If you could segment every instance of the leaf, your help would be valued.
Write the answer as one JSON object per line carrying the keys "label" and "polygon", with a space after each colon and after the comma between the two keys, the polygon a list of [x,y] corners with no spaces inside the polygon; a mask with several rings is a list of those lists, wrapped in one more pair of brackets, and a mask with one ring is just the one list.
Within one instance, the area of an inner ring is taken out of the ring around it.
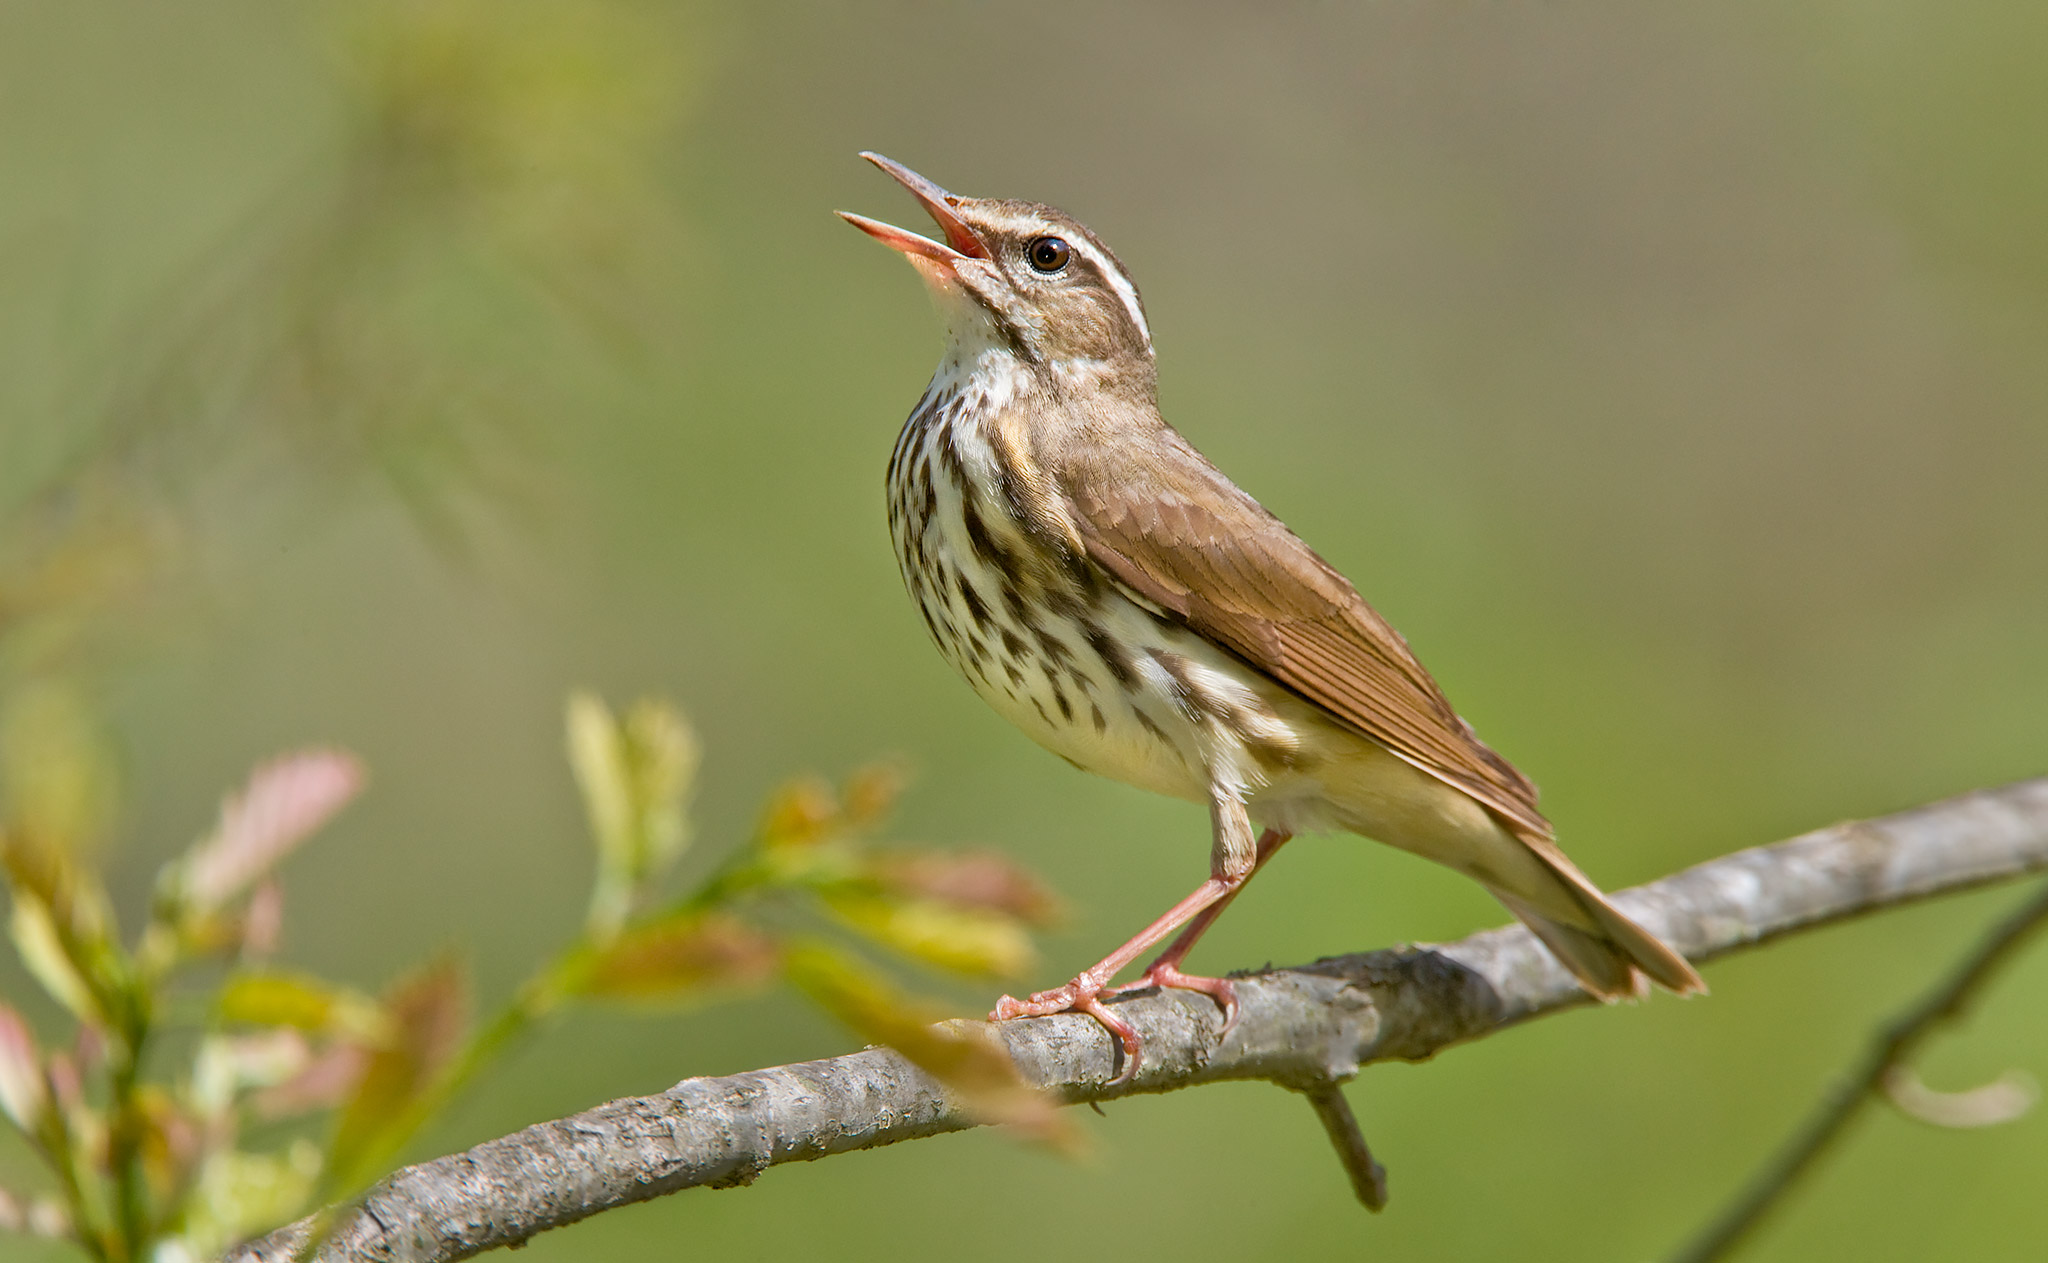
{"label": "leaf", "polygon": [[598,998],[644,1001],[682,1001],[711,988],[758,986],[774,975],[780,959],[776,941],[736,918],[715,914],[693,914],[631,929],[601,951],[579,980],[579,991]]}
{"label": "leaf", "polygon": [[17,886],[9,925],[10,935],[25,967],[50,995],[82,1022],[103,1026],[106,1020],[96,995],[66,949],[49,908],[40,898]]}
{"label": "leaf", "polygon": [[284,898],[282,885],[273,875],[265,878],[256,885],[239,927],[240,949],[245,957],[260,959],[275,953],[281,938],[284,912]]}
{"label": "leaf", "polygon": [[1005,1048],[985,1023],[942,1019],[936,1010],[897,991],[889,982],[827,945],[811,941],[791,948],[785,955],[785,973],[792,983],[862,1038],[891,1047],[946,1086],[964,1109],[982,1121],[1013,1125],[1054,1146],[1072,1151],[1080,1137],[1060,1114],[1055,1096],[1026,1084]]}
{"label": "leaf", "polygon": [[26,1023],[13,1008],[0,1001],[0,1107],[24,1134],[32,1138],[38,1135],[49,1108],[49,1094],[40,1058],[33,1036]]}
{"label": "leaf", "polygon": [[135,1121],[141,1129],[139,1151],[144,1173],[156,1198],[161,1202],[171,1201],[192,1175],[194,1166],[203,1153],[201,1131],[194,1119],[160,1085],[144,1084],[137,1088],[133,1102]]}
{"label": "leaf", "polygon": [[1057,920],[1061,910],[1057,897],[1036,876],[1001,853],[989,851],[900,851],[877,853],[866,862],[867,873],[881,888],[896,895],[929,898],[958,906],[1002,912],[1030,925],[1044,926]]}
{"label": "leaf", "polygon": [[771,853],[811,848],[831,838],[841,829],[840,808],[831,786],[817,777],[795,779],[781,787],[770,799],[758,830],[759,846]]}
{"label": "leaf", "polygon": [[665,872],[688,843],[684,808],[700,757],[698,742],[678,711],[667,704],[647,699],[635,704],[621,722],[597,696],[580,691],[569,698],[566,717],[568,755],[584,801],[600,864],[599,879],[592,903],[590,923],[601,934],[615,931],[624,921],[635,895]]}
{"label": "leaf", "polygon": [[118,1005],[128,971],[127,957],[117,938],[111,906],[96,872],[80,866],[73,855],[25,833],[0,835],[0,861],[4,861],[14,904],[9,930],[25,963],[47,991],[83,1021],[104,1024],[111,1008]]}
{"label": "leaf", "polygon": [[255,1093],[249,1104],[260,1118],[274,1120],[334,1108],[348,1098],[362,1078],[371,1056],[371,1049],[359,1043],[341,1041],[332,1043],[310,1058],[295,1075]]}
{"label": "leaf", "polygon": [[328,1182],[332,1188],[350,1189],[374,1175],[405,1140],[411,1127],[410,1110],[429,1089],[458,1046],[466,1022],[466,985],[460,967],[445,959],[399,981],[386,996],[383,1005],[393,1024],[388,1038],[373,1049],[352,1097],[342,1111],[327,1151]]}
{"label": "leaf", "polygon": [[165,883],[191,910],[202,915],[213,912],[263,879],[293,850],[328,821],[361,791],[364,781],[363,765],[350,754],[336,750],[311,750],[283,756],[257,767],[241,792],[224,801],[216,828],[166,874]]}
{"label": "leaf", "polygon": [[53,1050],[46,1059],[45,1072],[51,1097],[57,1108],[68,1116],[89,1109],[86,1097],[84,1078],[79,1063],[72,1054],[61,1050]]}
{"label": "leaf", "polygon": [[254,1033],[228,1035],[210,1034],[203,1039],[195,1056],[187,1098],[199,1113],[215,1119],[227,1115],[243,1094],[253,1088],[262,1089],[285,1083],[304,1073],[315,1057],[310,1042],[301,1031],[289,1028],[276,1028]]}
{"label": "leaf", "polygon": [[30,684],[10,699],[0,720],[0,788],[4,788],[12,830],[36,844],[75,854],[100,838],[111,814],[114,780],[111,757],[83,699],[73,686],[55,680]]}
{"label": "leaf", "polygon": [[906,769],[899,762],[883,761],[860,768],[847,777],[841,789],[842,813],[850,826],[857,828],[868,828],[878,824],[892,811],[909,779]]}
{"label": "leaf", "polygon": [[223,1022],[291,1028],[317,1034],[338,1034],[368,1043],[384,1042],[392,1036],[393,1019],[376,1000],[344,987],[335,986],[308,975],[277,972],[242,973],[228,979],[219,992],[215,1006],[217,1015]]}
{"label": "leaf", "polygon": [[975,976],[1014,978],[1029,974],[1037,953],[1023,925],[1005,914],[929,899],[902,900],[843,891],[826,894],[825,903],[844,924],[886,946],[946,970]]}
{"label": "leaf", "polygon": [[684,809],[702,754],[697,738],[678,710],[666,703],[644,698],[627,715],[625,729],[634,769],[641,830],[644,871],[658,873],[675,860],[688,840]]}
{"label": "leaf", "polygon": [[623,737],[609,707],[595,695],[578,690],[569,697],[565,718],[569,761],[584,801],[592,837],[602,855],[625,855],[631,850],[632,785],[626,762]]}
{"label": "leaf", "polygon": [[[319,1148],[302,1138],[280,1153],[251,1153],[233,1149],[216,1150],[204,1160],[187,1206],[181,1238],[187,1259],[217,1258],[227,1246],[296,1217],[309,1200],[322,1167]],[[159,1247],[159,1259],[170,1252]]]}

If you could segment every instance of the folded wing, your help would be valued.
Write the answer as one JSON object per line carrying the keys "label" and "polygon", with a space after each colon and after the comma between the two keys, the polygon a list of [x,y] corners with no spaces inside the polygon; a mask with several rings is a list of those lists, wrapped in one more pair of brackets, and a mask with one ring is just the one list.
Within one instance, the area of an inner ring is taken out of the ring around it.
{"label": "folded wing", "polygon": [[1552,831],[1537,807],[1535,786],[1473,735],[1395,630],[1364,602],[1350,583],[1251,497],[1240,490],[1170,428],[1148,441],[1148,478],[1142,488],[1112,476],[1114,462],[1079,451],[1064,461],[1062,492],[1090,559],[1133,592],[1416,767],[1466,792],[1507,821],[1524,840],[1547,844]]}

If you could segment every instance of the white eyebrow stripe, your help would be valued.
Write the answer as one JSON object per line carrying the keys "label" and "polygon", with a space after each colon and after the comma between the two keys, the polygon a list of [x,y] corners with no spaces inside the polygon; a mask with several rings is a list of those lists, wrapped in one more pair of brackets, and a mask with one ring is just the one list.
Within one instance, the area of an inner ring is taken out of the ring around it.
{"label": "white eyebrow stripe", "polygon": [[1097,270],[1108,282],[1149,347],[1151,339],[1149,327],[1135,288],[1115,263],[1082,238],[1068,241],[1069,248],[1082,254],[1095,265]]}

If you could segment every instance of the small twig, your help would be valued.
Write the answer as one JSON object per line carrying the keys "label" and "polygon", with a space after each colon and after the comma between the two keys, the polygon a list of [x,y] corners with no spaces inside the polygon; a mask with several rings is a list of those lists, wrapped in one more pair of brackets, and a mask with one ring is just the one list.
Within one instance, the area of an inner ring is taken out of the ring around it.
{"label": "small twig", "polygon": [[1707,1263],[1728,1257],[1840,1138],[1862,1107],[1882,1092],[1886,1081],[1941,1024],[1957,1016],[1976,993],[2048,919],[2048,887],[2043,887],[2035,896],[1998,924],[1942,981],[1909,1010],[1880,1028],[1860,1062],[1828,1095],[1791,1141],[1752,1178],[1747,1187],[1695,1238],[1673,1257],[1673,1263]]}
{"label": "small twig", "polygon": [[1319,1118],[1350,1180],[1354,1193],[1367,1210],[1377,1213],[1384,1209],[1388,1198],[1386,1170],[1372,1155],[1340,1084],[1332,1082],[1302,1092]]}

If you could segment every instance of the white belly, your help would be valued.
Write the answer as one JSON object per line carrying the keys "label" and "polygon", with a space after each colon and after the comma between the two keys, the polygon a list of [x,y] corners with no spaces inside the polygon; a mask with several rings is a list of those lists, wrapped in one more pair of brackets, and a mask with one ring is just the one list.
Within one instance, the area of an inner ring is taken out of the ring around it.
{"label": "white belly", "polygon": [[[941,640],[941,649],[986,702],[1037,742],[1080,768],[1158,793],[1196,801],[1208,801],[1207,753],[1163,674],[1148,662],[1149,651],[1173,652],[1196,648],[1162,628],[1141,608],[1114,593],[1094,607],[1093,624],[1121,647],[1137,646],[1118,672],[1086,642],[1089,637],[1039,626],[1065,645],[1065,653],[1049,653],[1026,632],[1011,643],[1030,641],[1024,661],[981,671]],[[996,616],[1008,623],[1007,611]]]}
{"label": "white belly", "polygon": [[904,432],[890,466],[890,525],[902,575],[940,652],[993,708],[1042,745],[1081,768],[1163,794],[1206,802],[1211,758],[1172,681],[1155,657],[1167,653],[1206,663],[1224,655],[1184,629],[1166,624],[1108,584],[1078,585],[1042,564],[999,500],[990,458],[972,435],[941,435],[956,417],[962,398],[941,383]]}

